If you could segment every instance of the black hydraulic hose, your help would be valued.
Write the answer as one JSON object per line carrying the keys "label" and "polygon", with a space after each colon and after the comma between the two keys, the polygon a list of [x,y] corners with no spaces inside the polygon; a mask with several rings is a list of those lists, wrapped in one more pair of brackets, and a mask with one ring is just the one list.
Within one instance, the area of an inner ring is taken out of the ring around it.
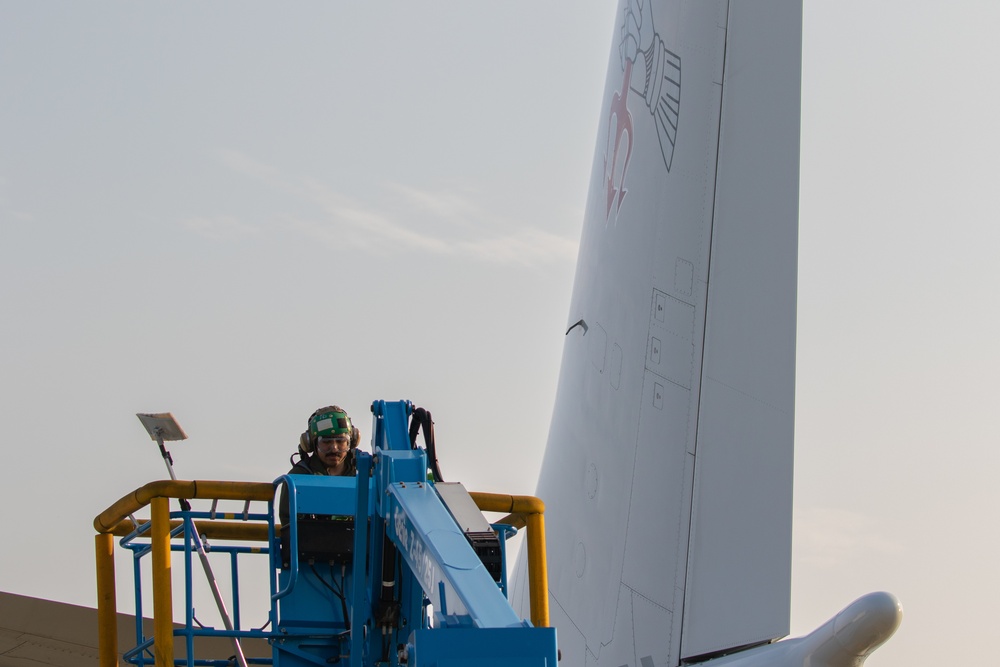
{"label": "black hydraulic hose", "polygon": [[428,458],[428,465],[434,477],[434,481],[439,482],[444,482],[443,478],[441,474],[436,454],[436,447],[432,417],[430,412],[422,408],[416,408],[413,413],[409,430],[411,448],[416,448],[416,442],[418,430],[422,428],[424,435],[424,440]]}
{"label": "black hydraulic hose", "polygon": [[419,415],[421,415],[426,412],[423,408],[416,408],[413,414],[412,413],[409,429],[409,437],[411,449],[416,449],[416,441],[421,422]]}
{"label": "black hydraulic hose", "polygon": [[383,545],[381,599],[382,603],[390,603],[394,601],[395,597],[394,587],[395,585],[395,570],[396,550],[395,546],[387,535],[385,535]]}
{"label": "black hydraulic hose", "polygon": [[383,642],[383,660],[387,660],[388,640],[390,633],[399,627],[400,604],[397,600],[396,579],[396,572],[397,550],[387,534],[385,534],[383,542],[381,574],[382,578],[380,598],[375,609],[375,623],[381,629]]}

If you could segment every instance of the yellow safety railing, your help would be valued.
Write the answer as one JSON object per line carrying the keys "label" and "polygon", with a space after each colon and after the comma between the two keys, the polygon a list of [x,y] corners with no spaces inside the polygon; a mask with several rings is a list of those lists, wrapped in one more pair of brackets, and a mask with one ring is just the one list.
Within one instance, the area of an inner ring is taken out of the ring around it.
{"label": "yellow safety railing", "polygon": [[[117,667],[117,612],[113,538],[130,534],[136,527],[128,516],[150,505],[154,625],[154,654],[156,667],[172,667],[174,663],[170,531],[181,522],[169,519],[169,499],[199,499],[253,501],[271,501],[275,495],[272,483],[216,481],[173,481],[163,480],[149,483],[118,500],[94,519],[97,580],[100,667]],[[510,513],[500,521],[521,528],[527,527],[528,568],[531,621],[537,627],[547,627],[549,623],[544,525],[544,503],[535,497],[471,492],[472,497],[481,511]],[[215,520],[198,522],[199,532],[209,538],[266,542],[268,538],[267,526],[257,523]]]}
{"label": "yellow safety railing", "polygon": [[474,492],[469,493],[481,511],[510,513],[498,522],[521,528],[527,527],[527,543],[530,613],[532,624],[537,627],[549,627],[548,589],[544,521],[544,503],[536,497]]}
{"label": "yellow safety railing", "polygon": [[[98,533],[95,537],[98,598],[98,646],[100,667],[117,667],[117,615],[113,535],[126,536],[136,528],[128,517],[146,506],[150,505],[154,631],[154,655],[156,667],[173,667],[173,629],[170,530],[179,523],[169,521],[169,498],[257,501],[271,501],[274,495],[274,486],[269,483],[210,481],[163,481],[150,482],[120,499],[96,517],[93,524]],[[267,542],[267,526],[240,522],[204,521],[199,524],[199,531],[212,538]]]}

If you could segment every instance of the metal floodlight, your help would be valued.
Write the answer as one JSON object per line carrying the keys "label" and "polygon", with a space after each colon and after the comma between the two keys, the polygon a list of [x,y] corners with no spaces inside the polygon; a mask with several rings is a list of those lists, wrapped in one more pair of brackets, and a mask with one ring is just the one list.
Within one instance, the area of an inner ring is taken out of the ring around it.
{"label": "metal floodlight", "polygon": [[186,435],[174,418],[172,413],[156,413],[152,414],[142,413],[137,413],[137,416],[149,434],[152,440],[176,441],[188,439]]}
{"label": "metal floodlight", "polygon": [[[164,441],[176,441],[188,439],[186,435],[174,418],[172,413],[137,413],[137,416],[150,436],[158,445],[171,479],[176,481],[176,476],[173,469],[173,463],[171,455],[164,446]],[[187,510],[186,501],[182,499],[181,504],[183,509]]]}

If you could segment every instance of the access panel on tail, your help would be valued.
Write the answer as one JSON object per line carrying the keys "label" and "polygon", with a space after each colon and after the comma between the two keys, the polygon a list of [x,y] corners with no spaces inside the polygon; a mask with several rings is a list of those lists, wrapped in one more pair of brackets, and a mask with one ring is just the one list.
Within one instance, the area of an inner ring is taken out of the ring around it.
{"label": "access panel on tail", "polygon": [[773,641],[789,632],[802,0],[624,0],[618,12],[554,413],[537,493],[546,502],[551,613],[565,665],[678,665]]}

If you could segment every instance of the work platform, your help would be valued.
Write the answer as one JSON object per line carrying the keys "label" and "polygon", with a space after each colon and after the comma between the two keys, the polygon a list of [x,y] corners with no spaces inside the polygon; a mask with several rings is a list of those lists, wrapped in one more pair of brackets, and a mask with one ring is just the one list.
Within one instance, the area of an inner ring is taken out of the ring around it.
{"label": "work platform", "polygon": [[[420,667],[455,665],[556,667],[556,631],[548,626],[542,502],[534,498],[465,492],[462,486],[429,480],[427,451],[418,445],[410,421],[415,409],[408,401],[373,403],[372,455],[358,451],[356,477],[285,475],[270,483],[207,481],[162,481],[150,483],[118,501],[95,519],[101,667],[118,665],[114,555],[114,536],[132,553],[136,617],[142,619],[145,569],[150,571],[153,606],[153,637],[137,621],[135,646],[123,656],[128,664],[210,666],[265,664],[286,667],[336,664],[353,667],[413,665]],[[193,612],[194,560],[200,549],[228,555],[231,595],[226,605],[233,613],[227,629],[201,627]],[[506,599],[506,538],[520,529],[527,529],[531,621],[520,619]],[[247,628],[241,613],[240,564],[247,558],[266,558],[270,602],[264,627]],[[210,511],[170,510],[171,499],[211,499]],[[275,525],[276,492],[285,492],[290,519],[285,527]],[[228,640],[232,644],[209,655],[198,654],[205,638]],[[173,586],[182,581],[186,609],[175,617]],[[243,511],[217,512],[218,501],[243,501]],[[492,525],[485,523],[481,511],[508,513]],[[269,654],[246,650],[251,641],[268,643]],[[147,504],[150,509],[149,521],[131,518]],[[172,559],[176,554],[184,564],[174,575]]]}

